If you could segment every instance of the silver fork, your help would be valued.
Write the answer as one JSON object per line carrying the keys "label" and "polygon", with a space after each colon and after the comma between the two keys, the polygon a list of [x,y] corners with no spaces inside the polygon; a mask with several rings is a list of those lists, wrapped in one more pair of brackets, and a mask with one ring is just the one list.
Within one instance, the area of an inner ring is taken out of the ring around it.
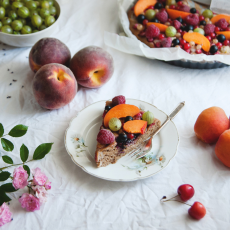
{"label": "silver fork", "polygon": [[[176,116],[181,110],[184,107],[185,103],[186,102],[183,102],[179,104],[171,113],[164,122],[159,128],[153,135],[153,136],[144,141],[147,144],[150,139],[155,137],[167,124],[169,121],[173,120]],[[152,144],[152,142],[148,149],[144,150],[146,146],[145,144],[143,147],[133,151],[129,154],[132,158],[135,157],[138,159],[143,157],[151,150]]]}

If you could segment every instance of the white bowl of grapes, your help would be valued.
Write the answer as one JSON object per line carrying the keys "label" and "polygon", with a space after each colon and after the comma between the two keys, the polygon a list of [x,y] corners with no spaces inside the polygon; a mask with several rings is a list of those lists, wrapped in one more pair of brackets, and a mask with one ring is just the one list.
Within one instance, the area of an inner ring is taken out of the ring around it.
{"label": "white bowl of grapes", "polygon": [[30,0],[0,0],[0,41],[5,44],[16,47],[28,47],[32,46],[39,40],[45,37],[49,37],[55,30],[61,15],[61,11],[60,6],[57,1],[53,0],[38,0],[34,1]]}

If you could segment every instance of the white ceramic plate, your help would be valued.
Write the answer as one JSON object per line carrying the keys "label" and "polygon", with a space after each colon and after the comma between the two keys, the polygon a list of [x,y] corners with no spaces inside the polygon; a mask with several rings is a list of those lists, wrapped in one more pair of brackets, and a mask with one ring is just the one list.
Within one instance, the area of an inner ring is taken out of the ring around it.
{"label": "white ceramic plate", "polygon": [[[105,101],[101,101],[90,105],[78,113],[76,117],[72,119],[69,126],[66,131],[64,140],[66,149],[74,163],[80,167],[86,172],[96,177],[111,181],[132,181],[147,178],[157,173],[165,168],[176,154],[179,141],[179,137],[177,129],[174,123],[170,121],[164,129],[153,139],[152,148],[146,157],[136,160],[126,156],[118,160],[116,164],[112,164],[105,167],[97,168],[94,159],[96,147],[96,138],[102,123],[102,116],[105,105]],[[127,104],[135,105],[145,111],[150,111],[162,122],[166,121],[167,116],[166,114],[151,104],[139,100],[131,99],[127,99]]]}

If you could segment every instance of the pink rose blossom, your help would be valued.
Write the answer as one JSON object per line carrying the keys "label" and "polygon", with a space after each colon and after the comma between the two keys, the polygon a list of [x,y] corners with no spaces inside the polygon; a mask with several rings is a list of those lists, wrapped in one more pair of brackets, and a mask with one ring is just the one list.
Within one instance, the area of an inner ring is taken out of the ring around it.
{"label": "pink rose blossom", "polygon": [[5,204],[7,203],[3,203],[0,207],[0,227],[7,223],[9,223],[12,219],[12,213],[11,213],[8,205]]}
{"label": "pink rose blossom", "polygon": [[45,185],[46,181],[48,180],[47,176],[43,173],[41,172],[40,168],[37,168],[32,170],[33,178],[33,183],[34,185],[38,185],[42,186]]}
{"label": "pink rose blossom", "polygon": [[35,192],[36,197],[39,199],[40,204],[45,203],[47,200],[47,192],[44,186],[42,186],[36,185],[38,186],[33,186],[32,188]]}
{"label": "pink rose blossom", "polygon": [[40,208],[40,204],[39,199],[32,195],[27,193],[25,193],[19,198],[19,202],[21,203],[22,208],[26,208],[27,211],[32,211],[32,212],[36,210],[39,210]]}
{"label": "pink rose blossom", "polygon": [[19,167],[14,170],[13,177],[13,185],[15,189],[21,189],[28,185],[28,180],[27,182],[28,176],[27,171],[23,169],[23,167],[21,166]]}
{"label": "pink rose blossom", "polygon": [[45,188],[46,190],[50,190],[51,188],[51,182],[47,180],[45,184]]}

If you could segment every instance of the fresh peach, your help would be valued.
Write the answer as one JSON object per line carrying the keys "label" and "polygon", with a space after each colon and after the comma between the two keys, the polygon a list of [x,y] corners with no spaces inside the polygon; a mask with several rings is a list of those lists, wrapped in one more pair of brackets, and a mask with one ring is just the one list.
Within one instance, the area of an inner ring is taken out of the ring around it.
{"label": "fresh peach", "polygon": [[68,67],[71,59],[71,55],[70,51],[66,45],[59,40],[54,38],[44,38],[40,40],[32,47],[32,48],[29,55],[29,62],[31,70],[35,72],[35,73],[43,66],[47,64],[56,63],[64,65]]}
{"label": "fresh peach", "polygon": [[70,63],[70,68],[74,74],[77,80],[78,84],[88,88],[98,88],[105,84],[111,78],[114,71],[114,68],[113,59],[110,54],[101,48],[99,47],[94,46],[90,46],[81,50],[75,54]]}
{"label": "fresh peach", "polygon": [[41,107],[52,110],[53,109],[57,109],[62,107],[66,105],[72,101],[76,94],[78,86],[75,77],[70,69],[63,65],[54,63],[56,64],[48,64],[40,68],[34,77],[33,82],[33,92],[36,100]]}
{"label": "fresh peach", "polygon": [[230,130],[228,130],[221,134],[215,148],[215,153],[216,155],[222,163],[228,167],[230,167]]}
{"label": "fresh peach", "polygon": [[228,129],[229,129],[229,120],[224,111],[224,110],[218,107],[212,107],[203,111],[199,116],[195,124],[194,129],[196,136],[204,142],[211,144],[216,142],[222,133]]}

